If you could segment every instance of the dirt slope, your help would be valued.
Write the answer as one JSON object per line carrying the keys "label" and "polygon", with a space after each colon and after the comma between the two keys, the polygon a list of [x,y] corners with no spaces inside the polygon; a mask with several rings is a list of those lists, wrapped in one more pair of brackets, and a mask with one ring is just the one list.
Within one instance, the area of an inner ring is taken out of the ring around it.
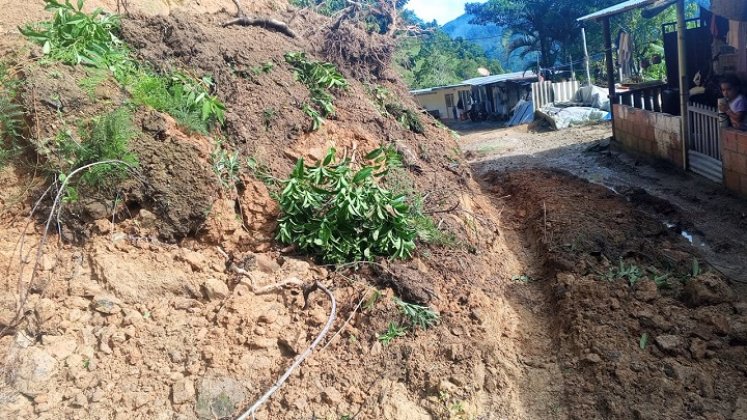
{"label": "dirt slope", "polygon": [[[234,13],[231,2],[201,2],[201,8],[175,8],[170,15],[154,15],[151,3],[131,2],[132,16],[124,21],[123,35],[140,57],[159,67],[212,75],[228,111],[224,136],[231,149],[265,164],[275,175],[285,176],[299,156],[318,160],[330,145],[350,153],[363,153],[382,144],[393,144],[413,161],[400,176],[427,197],[426,206],[443,230],[455,234],[460,246],[421,245],[413,260],[390,265],[394,280],[371,269],[333,271],[273,242],[277,208],[263,183],[245,171],[235,194],[221,190],[208,161],[216,139],[186,134],[170,117],[140,108],[135,113],[143,134],[136,142],[148,188],[132,186],[118,218],[110,219],[112,208],[70,214],[45,249],[40,274],[28,285],[30,264],[44,227],[28,215],[44,181],[19,164],[0,172],[0,266],[8,268],[0,286],[0,324],[7,325],[15,316],[19,299],[28,292],[20,323],[0,338],[0,355],[4,361],[0,414],[3,418],[232,418],[265,392],[316,336],[327,320],[331,304],[319,290],[306,298],[298,287],[261,292],[261,287],[288,280],[319,281],[331,288],[338,302],[337,318],[326,340],[256,415],[256,419],[339,419],[738,418],[746,412],[743,381],[746,307],[724,280],[709,272],[686,276],[696,252],[626,201],[601,188],[555,172],[516,172],[474,181],[451,133],[428,120],[423,134],[414,134],[375,109],[362,81],[386,86],[405,107],[415,107],[402,84],[374,61],[344,63],[345,58],[371,57],[386,51],[375,37],[358,38],[342,52],[328,48],[341,35],[328,32],[331,20],[270,2],[253,4],[250,10],[289,22],[300,35],[296,40],[261,28],[220,27]],[[45,67],[31,59],[23,96],[36,141],[53,136],[61,120],[93,114],[126,99],[120,91],[104,88],[90,97],[76,88],[86,73],[79,68]],[[307,120],[298,107],[309,96],[282,57],[288,51],[303,51],[320,60],[335,60],[352,85],[336,99],[338,114],[317,132],[306,133]],[[416,293],[441,313],[441,322],[431,330],[418,330],[383,346],[375,336],[401,317],[391,297],[396,293]],[[671,289],[657,290],[651,270],[631,286],[626,280],[600,281],[621,258],[640,267],[671,272]],[[0,11],[3,26],[16,20],[18,6]],[[43,100],[57,97],[65,106],[53,113]],[[252,75],[251,67],[272,61],[272,71]],[[361,32],[344,28],[346,38]],[[278,113],[267,123],[268,108]],[[26,249],[19,258],[19,237]]]}

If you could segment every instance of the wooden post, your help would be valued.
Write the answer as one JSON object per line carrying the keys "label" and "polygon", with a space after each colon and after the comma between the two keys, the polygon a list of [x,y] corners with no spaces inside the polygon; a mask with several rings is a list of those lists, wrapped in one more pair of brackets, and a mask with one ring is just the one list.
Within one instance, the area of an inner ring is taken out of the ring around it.
{"label": "wooden post", "polygon": [[688,82],[685,34],[687,30],[685,20],[685,11],[684,0],[677,0],[676,4],[677,24],[678,52],[679,85],[680,97],[681,129],[682,137],[681,141],[682,145],[683,169],[687,170],[688,166],[689,129],[688,114]]}
{"label": "wooden post", "polygon": [[[614,123],[613,103],[615,103],[615,78],[613,65],[611,36],[610,17],[606,15],[603,19],[604,40],[605,46],[607,75],[608,81],[608,85],[610,104],[610,112]],[[613,131],[613,137],[614,135],[614,129]]]}
{"label": "wooden post", "polygon": [[586,39],[585,28],[582,26],[581,30],[582,32],[583,45],[584,49],[585,59],[584,57],[585,68],[587,80],[587,85],[592,85],[592,83],[590,71],[590,60],[588,52],[587,43]]}

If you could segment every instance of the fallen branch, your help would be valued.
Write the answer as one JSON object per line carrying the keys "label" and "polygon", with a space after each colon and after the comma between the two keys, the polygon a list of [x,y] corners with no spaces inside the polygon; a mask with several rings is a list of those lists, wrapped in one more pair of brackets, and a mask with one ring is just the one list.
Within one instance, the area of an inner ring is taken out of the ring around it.
{"label": "fallen branch", "polygon": [[250,26],[258,26],[272,29],[292,38],[296,38],[297,36],[295,32],[284,22],[275,19],[250,17],[244,13],[239,0],[233,0],[233,1],[237,8],[237,18],[224,22],[221,26],[226,27],[231,25]]}
{"label": "fallen branch", "polygon": [[237,418],[237,420],[246,420],[249,416],[253,416],[260,407],[282,386],[292,373],[312,352],[328,332],[335,320],[337,307],[336,301],[333,294],[323,285],[319,282],[315,282],[315,286],[326,293],[330,299],[331,303],[331,309],[329,317],[324,327],[320,333],[308,348],[300,355],[296,359],[290,367],[267,392],[254,403],[250,408]]}

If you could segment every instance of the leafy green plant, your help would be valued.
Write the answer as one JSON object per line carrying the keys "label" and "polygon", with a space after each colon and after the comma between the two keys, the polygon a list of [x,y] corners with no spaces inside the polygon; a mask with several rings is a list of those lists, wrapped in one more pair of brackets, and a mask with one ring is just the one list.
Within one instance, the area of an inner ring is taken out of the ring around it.
{"label": "leafy green plant", "polygon": [[407,328],[397,325],[396,323],[390,322],[387,327],[387,330],[380,334],[377,334],[377,338],[379,342],[386,346],[390,344],[396,338],[405,336],[407,332]]}
{"label": "leafy green plant", "polygon": [[700,275],[701,274],[701,270],[699,262],[697,258],[693,258],[692,262],[691,273],[691,277],[696,277]]}
{"label": "leafy green plant", "polygon": [[418,305],[402,301],[401,299],[395,298],[394,302],[408,321],[412,327],[419,327],[422,329],[427,329],[437,323],[440,319],[440,315],[430,307]]}
{"label": "leafy green plant", "polygon": [[672,287],[670,283],[669,284],[669,279],[671,275],[670,273],[666,273],[662,274],[658,274],[654,276],[653,280],[659,289],[668,289]]}
{"label": "leafy green plant", "polygon": [[414,239],[416,234],[410,210],[404,195],[396,195],[378,185],[377,180],[388,172],[384,150],[380,148],[366,155],[367,164],[354,171],[350,159],[336,161],[336,149],[330,149],[323,161],[312,167],[305,166],[303,159],[299,159],[289,178],[282,183],[282,191],[278,198],[281,214],[277,239],[284,243],[297,245],[302,251],[318,256],[325,262],[338,263],[371,260],[376,256],[386,256],[396,258],[409,258],[415,247]]}
{"label": "leafy green plant", "polygon": [[649,334],[647,333],[643,333],[640,337],[639,342],[639,346],[641,350],[645,350],[645,349],[648,344],[649,338]]}
{"label": "leafy green plant", "polygon": [[216,97],[208,93],[213,85],[212,79],[206,76],[199,80],[180,72],[175,72],[168,75],[159,75],[140,69],[140,76],[134,80],[130,90],[135,102],[149,106],[159,111],[165,112],[173,116],[188,128],[201,133],[206,133],[217,124],[222,125],[225,121],[225,105]]}
{"label": "leafy green plant", "polygon": [[522,275],[516,275],[512,276],[511,280],[517,282],[524,283],[528,283],[533,281],[533,279],[529,276],[525,274],[520,274]]}
{"label": "leafy green plant", "polygon": [[347,89],[348,83],[342,75],[332,63],[321,62],[308,59],[304,52],[289,52],[284,55],[286,61],[293,67],[295,78],[309,89],[312,104],[304,103],[302,108],[304,112],[312,118],[312,131],[318,130],[325,119],[335,114],[335,109],[333,103],[334,97],[330,91],[335,90]]}
{"label": "leafy green plant", "polygon": [[383,115],[387,117],[388,113],[386,109],[386,105],[390,99],[391,93],[388,89],[382,86],[374,84],[367,84],[366,88],[373,101],[375,108]]}
{"label": "leafy green plant", "polygon": [[231,154],[226,150],[221,141],[218,141],[211,155],[211,162],[214,172],[218,178],[223,188],[227,189],[236,184],[239,180],[240,164],[238,152],[235,152]]}
{"label": "leafy green plant", "polygon": [[639,280],[645,276],[642,270],[635,264],[626,265],[621,257],[618,267],[611,267],[604,277],[605,280],[612,281],[620,279],[627,280],[631,287],[635,285]]}
{"label": "leafy green plant", "polygon": [[265,74],[270,73],[274,67],[274,63],[270,61],[267,62],[257,66],[252,67],[251,70],[254,75]]}
{"label": "leafy green plant", "polygon": [[318,110],[306,103],[302,104],[302,111],[311,118],[312,124],[311,131],[317,131],[323,125],[324,119],[322,115]]}
{"label": "leafy green plant", "polygon": [[[119,16],[104,13],[100,8],[90,13],[83,12],[84,0],[78,0],[75,6],[68,0],[63,3],[53,0],[45,0],[47,10],[55,13],[50,21],[25,26],[21,31],[28,39],[43,46],[43,53],[52,59],[69,64],[83,64],[110,70],[117,81],[130,92],[135,102],[170,114],[189,130],[206,134],[212,127],[225,123],[225,105],[209,92],[214,82],[208,77],[197,79],[180,72],[160,75],[140,65],[132,58],[129,50],[116,35],[120,24]],[[95,74],[79,82],[90,96],[95,88],[105,77]]]}
{"label": "leafy green plant", "polygon": [[417,113],[398,104],[391,103],[384,106],[387,112],[395,117],[400,124],[405,128],[415,133],[422,134],[426,131]]}
{"label": "leafy green plant", "polygon": [[120,20],[118,15],[106,14],[100,7],[89,13],[83,11],[84,1],[80,0],[74,5],[68,0],[63,3],[53,0],[44,0],[46,10],[54,13],[50,21],[27,25],[20,29],[21,33],[30,40],[42,46],[43,53],[52,59],[61,61],[67,64],[84,64],[99,67],[108,67],[119,59],[122,43],[114,34],[119,28]]}
{"label": "leafy green plant", "polygon": [[277,111],[273,108],[265,108],[262,115],[263,121],[264,126],[266,131],[269,131],[270,128],[274,119],[275,119],[277,115]]}

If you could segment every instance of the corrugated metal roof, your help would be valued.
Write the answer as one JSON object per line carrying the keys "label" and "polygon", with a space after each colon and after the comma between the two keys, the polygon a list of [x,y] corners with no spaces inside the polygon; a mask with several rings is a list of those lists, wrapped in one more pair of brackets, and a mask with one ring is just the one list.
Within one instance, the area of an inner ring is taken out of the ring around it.
{"label": "corrugated metal roof", "polygon": [[536,74],[530,71],[524,72],[518,72],[487,76],[469,79],[462,82],[464,84],[475,86],[481,86],[498,82],[505,81],[520,80],[536,78]]}
{"label": "corrugated metal roof", "polygon": [[451,85],[446,86],[442,86],[427,88],[420,89],[410,90],[410,93],[414,95],[431,93],[440,90],[455,88],[466,86],[468,85],[464,83],[463,83]]}
{"label": "corrugated metal roof", "polygon": [[656,3],[659,0],[628,0],[615,5],[578,18],[577,21],[583,21],[602,18],[603,17],[607,17],[619,14],[624,12]]}

